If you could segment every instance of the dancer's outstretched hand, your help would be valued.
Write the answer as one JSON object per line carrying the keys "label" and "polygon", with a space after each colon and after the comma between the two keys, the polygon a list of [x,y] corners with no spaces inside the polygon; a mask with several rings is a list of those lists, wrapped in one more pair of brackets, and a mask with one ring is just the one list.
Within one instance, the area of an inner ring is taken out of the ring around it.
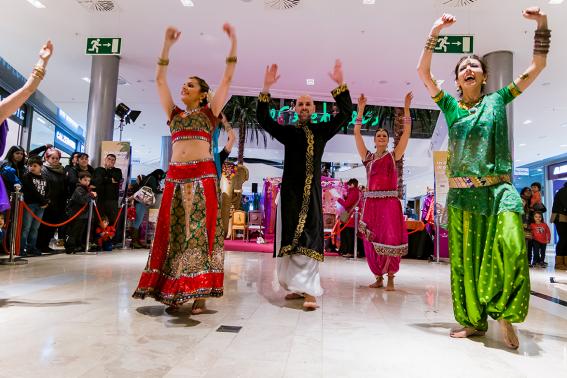
{"label": "dancer's outstretched hand", "polygon": [[434,22],[433,26],[432,31],[439,33],[442,29],[447,28],[454,24],[456,21],[456,17],[450,14],[446,13],[444,13],[441,17]]}
{"label": "dancer's outstretched hand", "polygon": [[39,58],[45,62],[46,64],[52,55],[53,51],[53,45],[52,43],[49,39],[42,47],[39,53]]}
{"label": "dancer's outstretched hand", "polygon": [[411,107],[411,103],[413,98],[413,94],[411,91],[407,93],[405,97],[405,108],[409,108]]}
{"label": "dancer's outstretched hand", "polygon": [[236,38],[235,28],[230,24],[227,22],[223,24],[223,30],[232,41],[234,41]]}
{"label": "dancer's outstretched hand", "polygon": [[269,92],[269,90],[273,84],[274,84],[279,80],[280,76],[278,73],[278,65],[276,64],[272,64],[271,66],[267,66],[266,68],[264,80],[263,92]]}
{"label": "dancer's outstretched hand", "polygon": [[527,8],[522,11],[522,15],[527,19],[534,20],[539,22],[543,17],[546,17],[546,14],[542,12],[540,8],[536,6],[532,6],[532,7]]}
{"label": "dancer's outstretched hand", "polygon": [[172,26],[169,26],[166,30],[165,34],[164,43],[169,46],[173,45],[176,41],[177,42],[181,34],[181,32],[176,28]]}
{"label": "dancer's outstretched hand", "polygon": [[329,73],[330,78],[334,81],[339,85],[342,85],[344,82],[343,78],[342,63],[339,59],[337,59],[334,66],[333,70],[334,71]]}
{"label": "dancer's outstretched hand", "polygon": [[361,94],[358,99],[358,105],[357,110],[359,115],[364,112],[365,107],[367,103],[367,99],[364,94]]}

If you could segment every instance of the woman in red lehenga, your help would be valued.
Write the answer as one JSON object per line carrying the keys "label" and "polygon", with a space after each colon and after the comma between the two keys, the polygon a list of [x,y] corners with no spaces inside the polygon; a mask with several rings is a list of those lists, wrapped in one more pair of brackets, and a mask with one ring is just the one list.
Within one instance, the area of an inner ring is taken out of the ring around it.
{"label": "woman in red lehenga", "polygon": [[172,136],[172,160],[169,165],[154,239],[147,263],[133,297],[143,299],[148,295],[169,306],[167,312],[174,311],[185,302],[194,299],[192,314],[199,314],[205,310],[205,298],[223,296],[224,267],[223,234],[220,218],[219,196],[216,165],[213,157],[214,131],[226,99],[236,64],[236,37],[234,28],[227,23],[222,27],[230,39],[231,46],[223,77],[214,96],[208,99],[209,85],[199,77],[189,77],[181,90],[181,98],[186,110],[176,107],[165,77],[170,47],[178,40],[181,32],[172,27],[167,28],[162,53],[157,63],[156,82],[161,104],[169,118],[168,122]]}
{"label": "woman in red lehenga", "polygon": [[394,276],[399,270],[401,256],[407,254],[407,231],[400,202],[398,198],[398,177],[395,162],[403,157],[411,132],[410,104],[413,97],[411,92],[405,96],[404,119],[404,126],[403,133],[393,152],[387,150],[389,139],[388,131],[380,127],[376,131],[374,139],[376,147],[376,153],[370,153],[364,143],[361,133],[361,124],[367,99],[362,94],[358,101],[358,114],[355,124],[354,135],[358,152],[366,168],[367,176],[367,190],[364,194],[364,200],[360,224],[360,228],[363,238],[367,261],[372,272],[375,276],[376,282],[370,285],[371,289],[383,287],[383,275],[388,274],[387,291],[394,290]]}

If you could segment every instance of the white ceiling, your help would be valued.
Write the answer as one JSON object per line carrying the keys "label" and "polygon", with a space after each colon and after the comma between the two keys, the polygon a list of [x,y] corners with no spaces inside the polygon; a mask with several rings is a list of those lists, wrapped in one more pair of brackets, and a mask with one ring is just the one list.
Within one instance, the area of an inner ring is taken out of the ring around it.
{"label": "white ceiling", "polygon": [[[40,90],[81,124],[85,125],[89,85],[80,78],[90,75],[90,57],[84,55],[87,36],[123,37],[120,73],[131,85],[118,87],[118,99],[142,113],[135,125],[128,125],[123,137],[133,142],[135,156],[143,162],[156,162],[159,157],[161,135],[167,135],[167,130],[153,83],[155,62],[160,50],[165,26],[175,24],[182,32],[181,39],[172,51],[169,81],[175,95],[186,77],[194,74],[205,78],[214,87],[222,73],[229,43],[220,29],[224,21],[235,24],[239,40],[238,65],[232,89],[233,94],[256,95],[262,85],[263,71],[267,63],[279,63],[282,77],[272,92],[277,96],[294,97],[299,93],[310,92],[318,99],[328,99],[333,85],[327,75],[336,58],[342,58],[346,80],[354,97],[363,91],[373,104],[401,106],[406,90],[414,90],[414,106],[424,108],[435,108],[417,77],[415,66],[433,20],[445,11],[454,13],[458,19],[450,34],[474,34],[475,52],[481,55],[494,50],[510,50],[514,52],[515,76],[528,66],[531,58],[534,24],[521,18],[521,10],[528,5],[540,5],[549,15],[549,23],[552,30],[552,47],[548,67],[534,85],[514,103],[515,154],[519,165],[567,152],[567,76],[564,72],[567,61],[567,4],[551,5],[542,0],[478,0],[468,7],[453,7],[459,0],[377,0],[375,5],[363,5],[362,0],[302,0],[297,8],[284,11],[266,9],[262,0],[194,0],[195,7],[183,7],[179,0],[115,0],[119,11],[104,14],[89,12],[75,0],[41,0],[48,8],[38,10],[24,0],[0,0],[2,12],[0,55],[26,76],[35,62],[38,48],[48,38],[53,39],[56,48]],[[433,70],[436,77],[445,80],[445,88],[453,92],[451,71],[458,56],[450,54],[434,57]],[[421,148],[413,149],[411,144],[407,154],[410,161],[429,160]],[[354,142],[331,141],[354,149]],[[315,78],[315,86],[306,86],[305,78]],[[354,153],[350,158],[337,154],[346,161],[356,159]],[[250,151],[250,156],[266,153],[261,151]],[[528,125],[522,124],[527,119],[533,122]]]}

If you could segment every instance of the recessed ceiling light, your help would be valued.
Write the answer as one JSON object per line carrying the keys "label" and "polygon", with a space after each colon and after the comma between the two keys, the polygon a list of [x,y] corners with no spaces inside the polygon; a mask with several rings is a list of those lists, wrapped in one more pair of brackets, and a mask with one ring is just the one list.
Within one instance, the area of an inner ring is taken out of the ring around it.
{"label": "recessed ceiling light", "polygon": [[306,85],[313,86],[315,84],[315,80],[313,79],[306,79]]}
{"label": "recessed ceiling light", "polygon": [[528,145],[526,143],[522,143],[518,145],[520,146],[518,147],[524,147]]}
{"label": "recessed ceiling light", "polygon": [[562,144],[559,146],[563,148],[567,147],[567,144]]}
{"label": "recessed ceiling light", "polygon": [[540,85],[545,86],[547,86],[551,85],[551,82],[544,82]]}
{"label": "recessed ceiling light", "polygon": [[554,5],[562,4],[564,0],[549,0],[549,2],[547,3]]}
{"label": "recessed ceiling light", "polygon": [[30,4],[37,8],[42,9],[47,7],[38,0],[27,0]]}
{"label": "recessed ceiling light", "polygon": [[532,120],[528,120],[530,119],[526,120],[522,123],[525,125],[531,124],[532,122]]}
{"label": "recessed ceiling light", "polygon": [[82,80],[88,83],[90,83],[90,78],[88,77],[83,77]]}
{"label": "recessed ceiling light", "polygon": [[515,162],[520,162],[523,160],[519,159],[516,159]]}
{"label": "recessed ceiling light", "polygon": [[386,80],[381,80],[377,83],[384,85],[382,84],[386,84],[389,82]]}
{"label": "recessed ceiling light", "polygon": [[373,5],[375,4],[375,0],[364,0],[361,2],[365,5]]}
{"label": "recessed ceiling light", "polygon": [[180,0],[183,6],[189,7],[193,7],[194,5],[193,1],[191,0]]}
{"label": "recessed ceiling light", "polygon": [[567,127],[567,123],[562,123],[564,124],[559,125],[564,128]]}

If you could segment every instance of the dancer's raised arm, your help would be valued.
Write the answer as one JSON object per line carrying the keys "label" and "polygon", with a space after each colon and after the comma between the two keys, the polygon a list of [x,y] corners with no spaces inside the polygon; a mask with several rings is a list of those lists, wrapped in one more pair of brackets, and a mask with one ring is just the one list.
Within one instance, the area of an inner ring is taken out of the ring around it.
{"label": "dancer's raised arm", "polygon": [[174,103],[169,86],[167,82],[167,67],[169,63],[169,51],[172,45],[177,42],[181,34],[179,30],[171,26],[166,29],[162,51],[159,58],[158,57],[156,72],[156,80],[155,80],[158,91],[158,93],[162,107],[167,116],[170,117],[172,111],[174,107]]}
{"label": "dancer's raised arm", "polygon": [[405,152],[411,133],[411,127],[412,123],[410,111],[411,103],[413,96],[412,92],[408,92],[405,97],[404,112],[403,123],[404,127],[403,132],[398,143],[394,149],[394,157],[396,161],[401,159]]}
{"label": "dancer's raised arm", "polygon": [[357,150],[362,161],[364,161],[368,152],[363,139],[361,132],[362,121],[367,100],[363,93],[358,99],[357,117],[355,123],[354,130],[354,134]]}
{"label": "dancer's raised arm", "polygon": [[226,59],[226,65],[224,73],[214,96],[211,102],[211,110],[215,116],[218,116],[225,104],[234,73],[237,61],[237,41],[234,27],[228,23],[224,23],[223,29],[231,41],[231,45],[229,53]]}
{"label": "dancer's raised arm", "polygon": [[433,52],[435,48],[439,34],[441,30],[450,26],[456,22],[456,18],[449,14],[442,14],[444,15],[435,21],[431,30],[429,37],[421,54],[417,69],[418,75],[427,88],[430,95],[433,96],[437,95],[441,90],[433,78],[431,71],[431,63]]}
{"label": "dancer's raised arm", "polygon": [[531,7],[523,10],[522,14],[527,19],[537,21],[537,27],[534,38],[534,50],[531,64],[514,82],[517,87],[520,91],[523,91],[529,87],[545,67],[547,62],[547,55],[549,51],[551,31],[548,29],[547,16],[537,7]]}
{"label": "dancer's raised arm", "polygon": [[33,94],[38,87],[42,79],[44,78],[46,71],[45,69],[53,52],[53,45],[51,41],[47,41],[42,47],[39,53],[39,59],[32,71],[25,84],[19,89],[0,102],[0,123],[2,122],[17,110],[20,106],[26,102],[29,97]]}

